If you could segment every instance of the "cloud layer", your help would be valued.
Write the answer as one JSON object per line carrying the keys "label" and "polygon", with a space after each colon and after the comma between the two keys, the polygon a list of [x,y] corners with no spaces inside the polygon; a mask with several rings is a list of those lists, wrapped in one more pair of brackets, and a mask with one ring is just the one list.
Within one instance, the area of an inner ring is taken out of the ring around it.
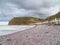
{"label": "cloud layer", "polygon": [[60,8],[59,10],[60,5],[59,1],[60,2],[59,0],[0,0],[0,17],[1,19],[0,20],[9,20],[14,17],[25,16],[29,16],[41,18],[45,18],[58,12],[59,12]]}

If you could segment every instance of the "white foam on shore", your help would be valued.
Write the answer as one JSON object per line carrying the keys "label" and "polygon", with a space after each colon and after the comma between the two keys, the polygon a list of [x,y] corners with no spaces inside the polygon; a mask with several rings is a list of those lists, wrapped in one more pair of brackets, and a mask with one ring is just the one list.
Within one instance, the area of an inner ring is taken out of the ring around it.
{"label": "white foam on shore", "polygon": [[0,26],[0,35],[5,35],[13,33],[20,31],[31,28],[35,27],[35,25],[19,25],[21,26],[17,25],[11,26],[5,25],[4,26]]}
{"label": "white foam on shore", "polygon": [[0,25],[8,25],[8,22],[0,22]]}

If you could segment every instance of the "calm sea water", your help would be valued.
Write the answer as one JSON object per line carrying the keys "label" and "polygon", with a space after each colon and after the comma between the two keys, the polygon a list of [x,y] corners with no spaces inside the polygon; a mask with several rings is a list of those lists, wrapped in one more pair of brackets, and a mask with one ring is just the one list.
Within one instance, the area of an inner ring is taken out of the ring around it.
{"label": "calm sea water", "polygon": [[32,28],[36,25],[14,25],[10,26],[6,25],[0,25],[0,35],[5,35],[13,33],[20,31],[31,28]]}

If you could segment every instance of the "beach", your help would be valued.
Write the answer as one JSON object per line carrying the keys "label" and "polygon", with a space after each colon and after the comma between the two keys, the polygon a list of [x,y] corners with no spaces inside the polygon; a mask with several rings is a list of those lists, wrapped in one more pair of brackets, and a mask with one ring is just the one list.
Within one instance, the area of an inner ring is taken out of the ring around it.
{"label": "beach", "polygon": [[6,35],[4,35],[0,36],[0,45],[60,45],[60,26],[56,25],[36,25],[34,28],[28,29],[22,31],[18,31],[18,32]]}

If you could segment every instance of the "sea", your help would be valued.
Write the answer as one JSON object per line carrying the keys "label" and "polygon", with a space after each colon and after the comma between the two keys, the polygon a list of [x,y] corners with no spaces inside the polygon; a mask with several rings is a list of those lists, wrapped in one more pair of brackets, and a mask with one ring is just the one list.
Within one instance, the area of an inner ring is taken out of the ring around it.
{"label": "sea", "polygon": [[21,31],[32,28],[36,25],[6,25],[9,23],[5,22],[5,24],[1,22],[0,25],[0,37],[2,35],[6,35],[11,34],[16,32]]}

